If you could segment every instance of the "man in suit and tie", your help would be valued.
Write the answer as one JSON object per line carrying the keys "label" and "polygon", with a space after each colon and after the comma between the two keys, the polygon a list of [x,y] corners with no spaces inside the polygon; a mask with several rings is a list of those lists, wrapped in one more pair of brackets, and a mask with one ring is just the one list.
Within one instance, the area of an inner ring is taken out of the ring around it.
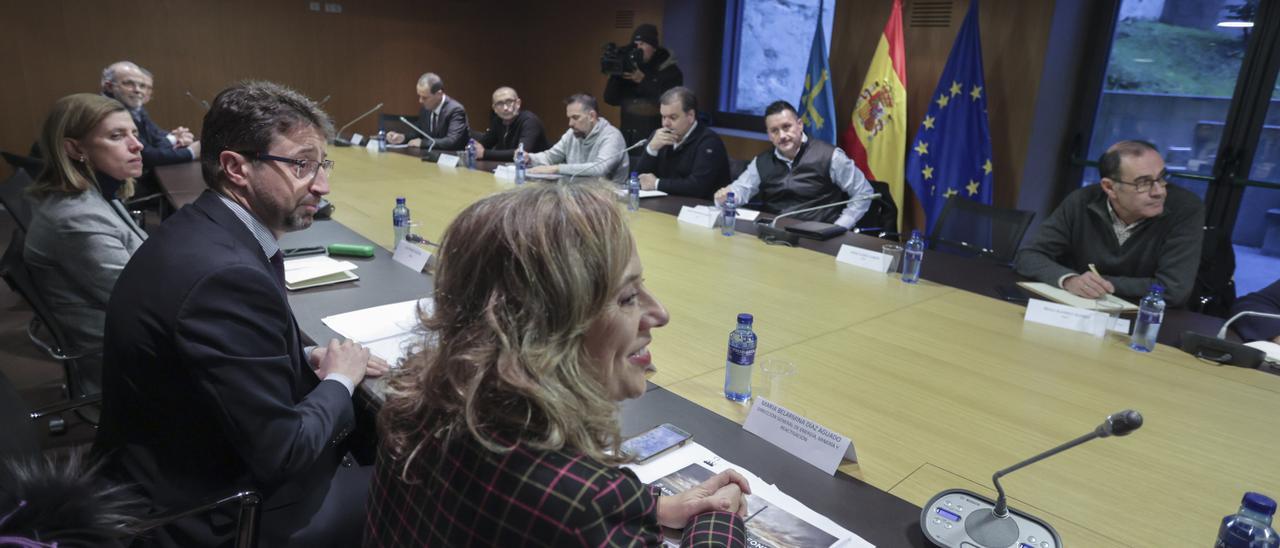
{"label": "man in suit and tie", "polygon": [[[426,72],[419,78],[416,89],[421,109],[417,123],[418,128],[427,133],[434,141],[434,145],[420,137],[408,140],[409,147],[429,147],[437,150],[454,151],[464,149],[470,137],[467,115],[463,105],[445,94],[442,79],[434,73]],[[387,140],[388,144],[398,144],[405,141],[407,135],[394,131],[387,131]]]}
{"label": "man in suit and tie", "polygon": [[170,131],[163,130],[151,119],[144,106],[150,101],[153,91],[153,79],[149,71],[129,61],[120,61],[107,66],[102,73],[102,94],[116,99],[127,107],[133,118],[144,146],[142,157],[145,169],[149,170],[155,167],[199,160],[200,155],[200,144],[189,129],[180,126]]}
{"label": "man in suit and tie", "polygon": [[[331,161],[325,159],[325,142],[333,132],[330,119],[313,101],[288,88],[268,82],[244,82],[220,92],[203,121],[201,168],[209,188],[193,203],[175,214],[139,248],[118,279],[108,306],[104,347],[103,417],[94,450],[106,476],[134,487],[156,512],[182,510],[232,490],[253,489],[264,497],[259,536],[264,546],[351,546],[359,544],[370,467],[354,466],[347,454],[356,422],[352,394],[366,374],[381,374],[387,366],[354,342],[332,340],[325,346],[306,350],[286,296],[279,238],[286,232],[309,228],[321,197],[327,193]],[[234,511],[226,510],[184,518],[156,532],[146,542],[169,546],[209,546],[229,544],[235,526]]]}

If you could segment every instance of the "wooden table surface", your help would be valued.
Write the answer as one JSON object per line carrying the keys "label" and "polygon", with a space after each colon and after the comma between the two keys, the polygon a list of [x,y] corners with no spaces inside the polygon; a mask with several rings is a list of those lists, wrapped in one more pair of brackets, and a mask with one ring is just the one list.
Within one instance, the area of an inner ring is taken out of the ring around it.
{"label": "wooden table surface", "polygon": [[[692,227],[664,213],[643,210],[629,214],[649,286],[671,313],[671,324],[655,332],[651,349],[659,371],[652,381],[717,413],[741,422],[748,410],[721,397],[726,339],[738,312],[754,313],[759,341],[757,365],[770,358],[787,359],[799,367],[780,403],[853,439],[860,461],[841,470],[920,506],[942,489],[961,487],[994,495],[989,476],[996,470],[1092,430],[1109,413],[1132,407],[1144,413],[1146,425],[1129,437],[1098,440],[1008,476],[1003,482],[1014,506],[1050,521],[1073,546],[1202,546],[1213,542],[1221,516],[1236,511],[1241,495],[1249,489],[1280,497],[1280,376],[1204,363],[1166,345],[1147,355],[1129,350],[1123,336],[1098,337],[1022,322],[1023,307],[928,281],[909,286],[890,276],[834,262],[832,256],[804,249],[767,246],[750,235],[723,237],[715,230]],[[392,242],[391,213],[395,196],[406,196],[418,233],[434,241],[460,210],[477,199],[514,186],[487,173],[441,167],[403,155],[370,153],[362,149],[331,149],[337,164],[331,180],[335,219],[386,248]]]}

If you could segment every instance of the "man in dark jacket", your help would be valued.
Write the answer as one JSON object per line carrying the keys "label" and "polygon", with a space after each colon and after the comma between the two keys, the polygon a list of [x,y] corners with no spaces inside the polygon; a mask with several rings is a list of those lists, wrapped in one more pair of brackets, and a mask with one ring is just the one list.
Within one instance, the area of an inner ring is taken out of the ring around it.
{"label": "man in dark jacket", "polygon": [[641,186],[643,190],[659,190],[669,194],[707,199],[711,199],[717,189],[729,182],[729,170],[728,157],[723,143],[717,134],[704,124],[697,123],[697,99],[691,90],[678,85],[664,93],[660,99],[660,110],[663,127],[654,132],[635,168],[639,175]]}
{"label": "man in dark jacket", "polygon": [[170,131],[162,130],[151,118],[143,106],[151,100],[153,89],[153,79],[149,71],[129,61],[120,61],[107,66],[102,73],[102,95],[116,99],[127,107],[139,131],[139,139],[144,145],[142,156],[144,167],[148,170],[158,166],[189,162],[200,159],[200,144],[186,127],[178,127]]}
{"label": "man in dark jacket", "polygon": [[607,104],[621,107],[621,131],[628,146],[648,137],[661,126],[659,111],[659,97],[669,89],[683,84],[683,75],[670,51],[660,47],[657,27],[651,24],[642,24],[635,29],[632,40],[643,53],[642,62],[638,65],[637,70],[619,75],[610,76],[604,94],[604,100]]}
{"label": "man in dark jacket", "polygon": [[493,92],[493,111],[488,129],[476,142],[477,158],[495,161],[512,161],[517,147],[522,143],[526,153],[542,152],[550,147],[540,118],[530,111],[522,110],[521,100],[513,88],[503,86]]}
{"label": "man in dark jacket", "polygon": [[[416,88],[419,103],[421,107],[417,122],[417,129],[425,132],[430,137],[425,141],[421,136],[410,138],[407,143],[410,147],[430,148],[443,151],[453,151],[462,150],[470,139],[468,119],[465,108],[461,103],[445,94],[443,81],[436,73],[427,72],[420,76]],[[387,131],[387,144],[399,144],[406,142],[407,134],[396,131]],[[404,131],[416,133],[414,129],[405,127]]]}
{"label": "man in dark jacket", "polygon": [[1200,260],[1205,212],[1203,204],[1194,193],[1168,183],[1164,160],[1151,144],[1139,141],[1121,141],[1109,147],[1099,160],[1100,184],[1083,187],[1071,193],[1045,221],[1031,244],[1020,250],[1015,260],[1015,268],[1019,274],[1063,289],[1077,296],[1094,299],[1110,294],[1135,301],[1147,293],[1152,284],[1159,283],[1165,288],[1165,298],[1171,306],[1182,306],[1191,294]]}

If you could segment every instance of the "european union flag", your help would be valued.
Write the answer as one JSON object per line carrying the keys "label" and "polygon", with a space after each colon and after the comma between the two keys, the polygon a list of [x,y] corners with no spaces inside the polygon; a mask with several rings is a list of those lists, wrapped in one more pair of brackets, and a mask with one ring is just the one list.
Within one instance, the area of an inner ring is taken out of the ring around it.
{"label": "european union flag", "polygon": [[798,103],[802,121],[809,137],[822,140],[833,145],[837,143],[837,134],[834,101],[830,78],[830,73],[823,29],[823,7],[820,1],[815,31],[805,77],[804,88],[801,99]]}
{"label": "european union flag", "polygon": [[906,179],[923,206],[928,233],[932,233],[933,227],[947,199],[954,196],[990,204],[992,200],[992,184],[991,142],[988,123],[978,19],[978,0],[973,0],[952,49],[926,114],[908,153],[906,165]]}

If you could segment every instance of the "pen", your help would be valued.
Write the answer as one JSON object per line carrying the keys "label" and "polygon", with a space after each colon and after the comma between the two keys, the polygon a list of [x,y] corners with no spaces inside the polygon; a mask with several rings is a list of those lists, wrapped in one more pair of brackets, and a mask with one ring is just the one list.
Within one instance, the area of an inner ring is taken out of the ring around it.
{"label": "pen", "polygon": [[1101,277],[1101,275],[1098,271],[1095,264],[1093,263],[1089,263],[1088,266],[1090,271],[1096,275],[1100,277]]}

